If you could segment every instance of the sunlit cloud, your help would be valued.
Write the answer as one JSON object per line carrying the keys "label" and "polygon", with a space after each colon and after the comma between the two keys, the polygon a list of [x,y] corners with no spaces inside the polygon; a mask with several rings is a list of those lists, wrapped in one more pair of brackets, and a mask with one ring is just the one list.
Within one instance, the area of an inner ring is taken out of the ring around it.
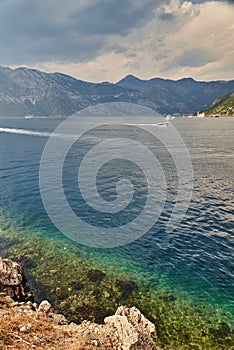
{"label": "sunlit cloud", "polygon": [[24,65],[48,71],[60,71],[88,81],[117,81],[127,74],[133,74],[145,79],[157,76],[176,79],[186,76],[190,76],[200,80],[225,79],[233,79],[234,44],[234,6],[232,1],[210,1],[194,0],[190,1],[174,0],[163,1],[147,0],[84,0],[77,2],[70,0],[66,2],[50,0],[44,2],[25,0],[5,0],[0,3],[0,64],[14,66]]}

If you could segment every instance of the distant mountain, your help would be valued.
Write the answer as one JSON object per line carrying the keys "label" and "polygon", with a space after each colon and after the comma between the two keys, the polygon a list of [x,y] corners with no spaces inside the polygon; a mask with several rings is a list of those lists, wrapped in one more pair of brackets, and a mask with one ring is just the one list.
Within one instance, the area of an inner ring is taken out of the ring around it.
{"label": "distant mountain", "polygon": [[138,104],[149,107],[163,114],[172,113],[193,113],[199,110],[204,110],[205,106],[209,106],[217,97],[229,94],[234,91],[234,81],[198,82],[190,78],[176,81],[157,78],[149,80],[141,80],[131,75],[126,77],[116,84],[106,82],[100,83],[94,83],[82,81],[61,73],[46,73],[33,69],[22,68],[12,69],[0,66],[0,116],[19,116],[32,115],[43,116],[70,115],[83,108],[94,105],[98,103],[113,102],[128,102]]}
{"label": "distant mountain", "polygon": [[218,81],[204,82],[196,81],[191,78],[185,78],[177,81],[171,80],[166,80],[158,78],[147,80],[142,80],[132,75],[129,75],[117,83],[118,86],[130,89],[135,89],[140,92],[146,97],[159,106],[159,112],[164,113],[194,113],[199,110],[203,110],[211,105],[214,100],[220,96],[226,95],[234,92],[234,80],[228,81]]}
{"label": "distant mountain", "polygon": [[59,115],[63,116],[70,115],[88,106],[94,105],[98,103],[113,102],[128,102],[146,105],[155,109],[156,105],[137,91],[106,82],[97,84],[82,81],[61,73],[53,73],[49,74],[33,69],[21,68],[13,69],[0,67],[0,116],[24,116],[28,114],[40,116],[54,116]]}
{"label": "distant mountain", "polygon": [[206,115],[210,115],[227,116],[234,116],[234,93],[217,99],[216,99],[210,108],[207,110],[205,112]]}

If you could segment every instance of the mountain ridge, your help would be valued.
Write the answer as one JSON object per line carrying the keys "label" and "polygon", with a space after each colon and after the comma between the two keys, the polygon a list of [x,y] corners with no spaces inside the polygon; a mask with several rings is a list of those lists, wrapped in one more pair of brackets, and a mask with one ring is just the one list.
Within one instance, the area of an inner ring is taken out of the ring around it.
{"label": "mountain ridge", "polygon": [[27,115],[48,116],[68,116],[84,108],[101,103],[112,102],[127,102],[141,105],[152,108],[162,114],[173,113],[193,113],[199,110],[203,110],[210,106],[215,99],[221,96],[229,94],[234,91],[234,80],[226,81],[198,82],[192,78],[184,78],[177,80],[163,79],[158,77],[147,80],[143,80],[133,75],[128,75],[115,84],[108,82],[95,83],[81,80],[60,72],[50,73],[46,73],[36,69],[31,68],[19,67],[14,69],[7,67],[0,66],[0,116],[5,117],[11,116],[18,117]]}
{"label": "mountain ridge", "polygon": [[197,81],[192,78],[184,78],[177,80],[154,78],[147,80],[141,80],[133,76],[128,76],[119,81],[116,85],[127,88],[133,88],[133,86],[145,96],[154,102],[157,102],[162,107],[160,112],[165,110],[169,113],[173,113],[173,109],[177,113],[194,113],[199,110],[204,110],[212,104],[214,100],[221,96],[234,92],[234,80],[226,81],[212,81],[208,82],[202,81]]}

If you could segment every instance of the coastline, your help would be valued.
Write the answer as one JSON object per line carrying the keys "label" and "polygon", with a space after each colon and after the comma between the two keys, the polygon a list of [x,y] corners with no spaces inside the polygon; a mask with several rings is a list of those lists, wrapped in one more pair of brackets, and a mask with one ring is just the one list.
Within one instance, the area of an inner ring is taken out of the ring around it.
{"label": "coastline", "polygon": [[33,293],[27,287],[24,271],[20,264],[8,259],[0,259],[0,348],[5,349],[11,348],[16,349],[20,349],[23,347],[29,349],[34,348],[39,349],[54,349],[58,350],[63,349],[78,350],[85,349],[89,350],[98,348],[109,350],[131,350],[144,349],[161,350],[156,344],[156,330],[155,325],[151,322],[135,307],[129,308],[122,306],[119,307],[114,315],[105,318],[103,324],[98,324],[86,321],[84,321],[79,325],[69,322],[63,315],[56,313],[50,303],[46,300],[42,301],[39,305],[35,302]]}
{"label": "coastline", "polygon": [[[58,241],[56,250],[53,242],[48,240],[45,248],[44,240],[38,237],[26,236],[8,249],[7,257],[22,262],[25,268],[27,277],[29,277],[30,287],[37,286],[36,290],[43,291],[41,295],[36,294],[39,300],[48,299],[59,313],[64,314],[70,322],[82,323],[85,319],[92,323],[103,323],[104,318],[114,314],[120,305],[125,305],[130,309],[134,304],[156,327],[159,346],[165,350],[198,349],[217,350],[230,348],[230,342],[234,342],[231,317],[221,309],[190,300],[186,297],[180,296],[163,289],[152,290],[146,285],[141,284],[141,279],[127,278],[124,273],[112,274],[106,266],[106,270],[100,270],[101,266],[95,266],[90,257],[86,256],[80,251],[80,255],[76,250],[72,253],[69,246],[64,244],[67,240]],[[87,281],[87,275],[88,271],[95,271],[94,275],[90,275]],[[117,280],[121,282],[119,286],[115,285]],[[10,237],[14,237],[11,231]],[[83,285],[79,284],[83,279]],[[100,272],[105,273],[104,277]]]}

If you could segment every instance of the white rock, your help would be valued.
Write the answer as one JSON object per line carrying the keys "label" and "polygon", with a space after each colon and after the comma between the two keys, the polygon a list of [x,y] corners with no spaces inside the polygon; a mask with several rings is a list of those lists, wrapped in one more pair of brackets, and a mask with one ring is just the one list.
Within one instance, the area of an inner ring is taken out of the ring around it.
{"label": "white rock", "polygon": [[38,308],[38,312],[41,313],[48,314],[53,313],[53,308],[51,304],[46,300],[45,300],[41,302]]}

